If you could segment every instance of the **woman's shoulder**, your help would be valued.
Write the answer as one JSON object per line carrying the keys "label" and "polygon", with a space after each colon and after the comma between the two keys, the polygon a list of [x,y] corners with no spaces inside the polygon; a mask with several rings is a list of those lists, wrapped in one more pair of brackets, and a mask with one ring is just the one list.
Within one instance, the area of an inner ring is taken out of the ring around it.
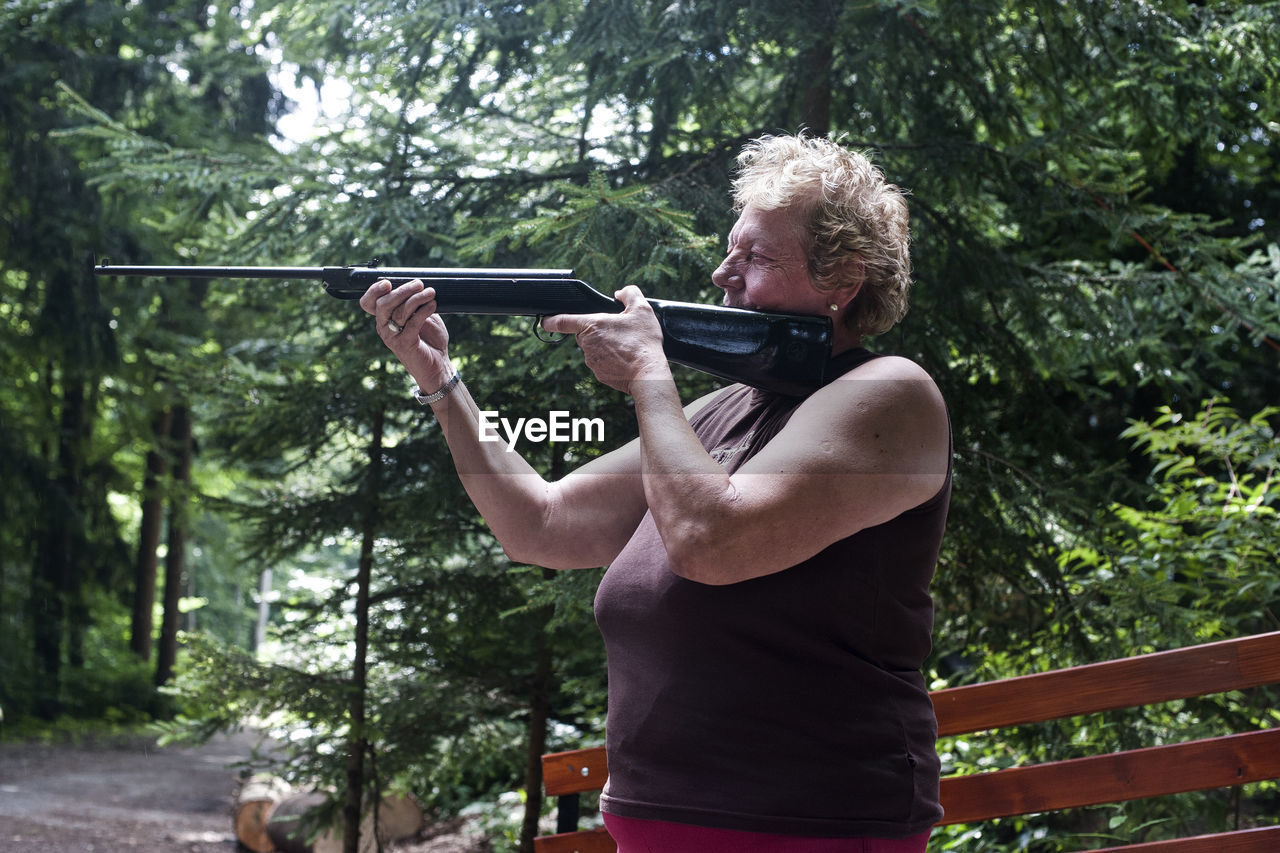
{"label": "woman's shoulder", "polygon": [[948,420],[945,403],[937,384],[923,367],[910,359],[900,356],[884,355],[864,361],[841,375],[810,398],[811,408],[821,412],[821,417],[836,418],[838,423],[863,419],[877,412],[906,424],[910,423],[922,426],[926,423],[946,424]]}
{"label": "woman's shoulder", "polygon": [[852,379],[885,379],[926,381],[933,385],[933,379],[925,369],[913,360],[898,355],[879,354],[862,361],[837,377],[837,381]]}

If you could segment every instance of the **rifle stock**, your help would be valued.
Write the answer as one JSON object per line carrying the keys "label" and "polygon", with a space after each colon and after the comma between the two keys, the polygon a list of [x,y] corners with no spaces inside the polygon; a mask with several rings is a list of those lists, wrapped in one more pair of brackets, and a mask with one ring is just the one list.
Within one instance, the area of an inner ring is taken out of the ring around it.
{"label": "rifle stock", "polygon": [[[622,313],[623,304],[573,277],[572,270],[544,269],[429,268],[362,266],[316,267],[224,266],[140,266],[114,265],[105,260],[93,266],[95,274],[107,276],[185,278],[320,280],[329,295],[346,300],[358,299],[373,283],[385,278],[397,285],[417,278],[435,289],[440,314],[475,314],[542,317],[557,314]],[[763,312],[649,298],[664,334],[664,350],[669,360],[725,380],[793,396],[805,395],[821,386],[831,346],[832,331],[830,318]]]}

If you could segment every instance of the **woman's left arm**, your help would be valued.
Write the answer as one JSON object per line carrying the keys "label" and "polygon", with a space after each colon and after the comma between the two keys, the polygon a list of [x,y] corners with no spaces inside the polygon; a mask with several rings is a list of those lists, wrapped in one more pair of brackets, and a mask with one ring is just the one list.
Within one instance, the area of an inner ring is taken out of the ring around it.
{"label": "woman's left arm", "polygon": [[885,357],[866,363],[812,395],[797,410],[785,427],[755,456],[730,475],[708,455],[685,419],[673,417],[672,402],[660,383],[643,383],[633,389],[642,444],[644,485],[648,503],[665,546],[673,573],[706,584],[728,584],[785,570],[857,531],[885,522],[933,497],[945,483],[950,452],[949,423],[941,394],[926,372],[905,358]]}

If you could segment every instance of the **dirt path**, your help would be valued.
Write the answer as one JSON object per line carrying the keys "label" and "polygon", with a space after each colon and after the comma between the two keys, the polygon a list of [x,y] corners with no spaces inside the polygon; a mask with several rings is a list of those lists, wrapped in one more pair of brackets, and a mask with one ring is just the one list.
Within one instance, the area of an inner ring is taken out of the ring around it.
{"label": "dirt path", "polygon": [[92,746],[0,743],[0,849],[6,853],[230,853],[237,850],[231,818],[237,775],[231,764],[248,756],[252,741],[245,735],[220,737],[199,748],[159,747],[140,739]]}
{"label": "dirt path", "polygon": [[[0,853],[234,853],[245,850],[236,844],[232,821],[234,797],[239,785],[235,763],[248,757],[257,739],[247,734],[221,736],[198,748],[158,747],[143,738],[92,745],[0,743]],[[492,848],[457,820],[429,827],[418,839],[396,846],[397,853],[482,853]]]}

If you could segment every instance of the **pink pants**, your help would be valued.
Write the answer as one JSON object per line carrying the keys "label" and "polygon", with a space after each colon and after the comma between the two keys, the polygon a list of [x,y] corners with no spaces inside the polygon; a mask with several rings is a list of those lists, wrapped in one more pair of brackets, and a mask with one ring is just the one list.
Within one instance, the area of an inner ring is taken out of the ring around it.
{"label": "pink pants", "polygon": [[604,821],[607,829],[618,845],[618,853],[924,853],[930,835],[929,831],[904,839],[850,838],[813,838],[705,828],[661,821],[632,819],[605,814]]}

